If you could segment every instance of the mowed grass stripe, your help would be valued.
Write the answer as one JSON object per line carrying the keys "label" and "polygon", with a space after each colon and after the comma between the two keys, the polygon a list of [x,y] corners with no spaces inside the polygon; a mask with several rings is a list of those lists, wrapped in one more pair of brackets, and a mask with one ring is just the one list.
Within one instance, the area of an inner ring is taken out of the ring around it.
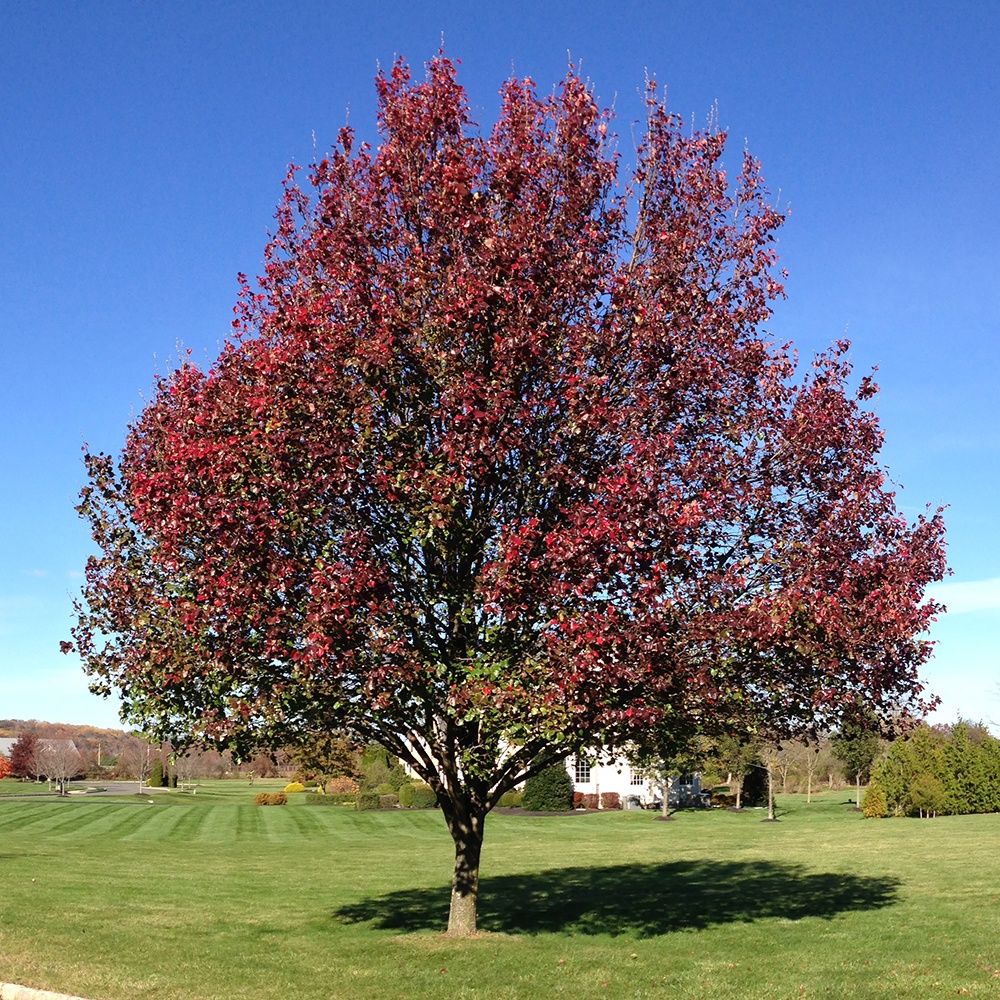
{"label": "mowed grass stripe", "polygon": [[303,807],[298,808],[274,810],[281,813],[281,821],[292,825],[300,835],[313,837],[322,836],[328,832],[328,827],[316,814],[320,808],[337,808],[335,807]]}
{"label": "mowed grass stripe", "polygon": [[45,820],[50,815],[47,810],[51,807],[52,802],[22,801],[5,800],[0,807],[0,832],[8,831],[19,832]]}
{"label": "mowed grass stripe", "polygon": [[45,818],[49,821],[34,827],[40,835],[50,836],[71,835],[75,837],[81,831],[103,820],[103,812],[99,809],[86,808],[77,808],[76,803],[65,803],[55,802],[50,804],[51,813]]}
{"label": "mowed grass stripe", "polygon": [[[235,807],[236,815],[236,841],[260,840],[265,834],[266,823],[263,818],[263,807],[239,805]],[[269,807],[273,810],[281,807]]]}
{"label": "mowed grass stripe", "polygon": [[158,822],[156,806],[138,804],[122,806],[122,811],[116,816],[117,822],[107,835],[114,839],[130,839],[150,823]]}
{"label": "mowed grass stripe", "polygon": [[177,815],[177,819],[169,833],[170,839],[191,841],[198,840],[212,812],[208,808],[194,805],[176,807],[174,811]]}

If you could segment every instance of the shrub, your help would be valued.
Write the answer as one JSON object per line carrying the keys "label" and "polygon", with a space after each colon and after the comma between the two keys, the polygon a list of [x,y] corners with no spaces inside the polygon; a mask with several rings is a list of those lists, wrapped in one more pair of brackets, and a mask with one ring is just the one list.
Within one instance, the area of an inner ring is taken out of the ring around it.
{"label": "shrub", "polygon": [[378,809],[393,809],[398,807],[399,801],[398,795],[394,793],[378,794],[379,804]]}
{"label": "shrub", "polygon": [[411,808],[418,809],[427,809],[436,807],[437,803],[437,798],[436,794],[432,788],[425,784],[421,783],[413,785],[413,796]]}
{"label": "shrub", "polygon": [[865,818],[884,818],[888,811],[886,796],[877,781],[872,780],[867,787],[861,803],[861,808]]}
{"label": "shrub", "polygon": [[609,810],[621,809],[621,801],[620,794],[616,792],[606,792],[600,794],[600,804],[602,809]]}
{"label": "shrub", "polygon": [[176,788],[178,783],[178,777],[176,772],[169,774],[169,788]]}
{"label": "shrub", "polygon": [[932,774],[926,772],[917,776],[911,784],[909,793],[912,806],[922,815],[934,815],[945,810],[948,800],[947,792],[941,780]]}
{"label": "shrub", "polygon": [[262,806],[267,806],[271,805],[280,806],[286,805],[288,801],[287,795],[283,792],[275,793],[270,793],[262,792],[255,795],[255,805]]}
{"label": "shrub", "polygon": [[316,793],[307,793],[305,797],[306,804],[319,805],[337,805],[335,806],[355,805],[356,798],[356,794],[344,793],[322,794]]}
{"label": "shrub", "polygon": [[378,785],[376,789],[377,793],[381,795],[394,794],[397,790],[391,783],[383,782]]}
{"label": "shrub", "polygon": [[355,802],[355,807],[357,811],[363,811],[378,810],[380,807],[380,796],[377,792],[362,791],[357,796]]}
{"label": "shrub", "polygon": [[292,794],[304,792],[306,790],[304,785],[299,781],[293,781],[285,787],[284,792]]}
{"label": "shrub", "polygon": [[530,811],[567,811],[572,808],[573,798],[573,785],[564,764],[560,762],[549,767],[528,779],[525,785],[522,807]]}
{"label": "shrub", "polygon": [[502,795],[499,801],[498,805],[505,808],[517,808],[522,805],[523,797],[523,792],[518,790],[510,790]]}
{"label": "shrub", "polygon": [[152,761],[150,776],[147,781],[148,787],[162,787],[166,785],[162,759],[157,756]]}
{"label": "shrub", "polygon": [[741,799],[741,807],[748,808],[767,806],[768,800],[767,770],[758,764],[752,765],[743,780]]}
{"label": "shrub", "polygon": [[413,784],[408,782],[400,786],[398,793],[399,805],[404,808],[411,808],[413,799]]}
{"label": "shrub", "polygon": [[330,778],[326,783],[325,789],[326,793],[334,795],[345,794],[356,795],[359,790],[358,783],[351,778],[344,776]]}
{"label": "shrub", "polygon": [[595,810],[599,808],[599,796],[595,793],[583,793],[581,796],[581,804],[584,809],[589,810]]}
{"label": "shrub", "polygon": [[735,806],[736,799],[735,795],[726,790],[713,789],[711,793],[711,803],[712,807],[727,808]]}
{"label": "shrub", "polygon": [[583,803],[584,793],[574,790],[573,797],[573,809],[583,808]]}
{"label": "shrub", "polygon": [[11,766],[10,762],[6,756],[0,754],[0,779],[9,777],[11,773]]}
{"label": "shrub", "polygon": [[401,761],[397,760],[389,769],[388,783],[391,787],[393,792],[397,792],[402,786],[410,781],[410,777],[407,773]]}

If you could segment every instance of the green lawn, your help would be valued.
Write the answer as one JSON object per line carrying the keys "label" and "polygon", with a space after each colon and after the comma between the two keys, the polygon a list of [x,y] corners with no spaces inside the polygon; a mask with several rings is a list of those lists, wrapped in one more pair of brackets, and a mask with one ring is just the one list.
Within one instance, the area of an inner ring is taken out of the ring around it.
{"label": "green lawn", "polygon": [[0,779],[0,797],[12,796],[41,795],[51,794],[51,790],[47,783],[25,782],[12,778]]}
{"label": "green lawn", "polygon": [[762,823],[759,811],[687,813],[666,824],[638,812],[566,817],[490,816],[484,855],[480,938],[464,942],[443,937],[452,849],[440,815],[434,812],[361,813],[323,806],[253,807],[252,796],[273,783],[203,783],[195,795],[166,791],[114,802],[95,798],[0,801],[0,979],[106,1000],[291,997],[300,998],[674,998],[1000,996],[1000,816],[868,821],[849,811],[843,793],[805,800],[787,797],[780,824]]}

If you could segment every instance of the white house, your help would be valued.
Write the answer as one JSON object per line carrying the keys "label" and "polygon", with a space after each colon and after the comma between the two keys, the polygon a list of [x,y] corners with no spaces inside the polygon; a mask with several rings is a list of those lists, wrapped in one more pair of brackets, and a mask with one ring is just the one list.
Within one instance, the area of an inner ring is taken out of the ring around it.
{"label": "white house", "polygon": [[[599,757],[595,758],[581,754],[568,757],[565,762],[568,773],[573,782],[575,792],[597,796],[600,803],[600,796],[605,793],[618,793],[621,808],[650,808],[662,802],[662,792],[658,778],[631,766],[626,760],[620,758],[602,761]],[[673,807],[698,804],[701,796],[701,779],[699,774],[687,774],[671,780],[668,796],[668,804]]]}
{"label": "white house", "polygon": [[[662,791],[659,777],[632,766],[623,758],[601,758],[599,754],[579,754],[566,757],[564,764],[573,783],[575,793],[596,796],[595,806],[604,809],[600,796],[606,793],[617,793],[620,808],[658,808],[662,802]],[[687,774],[671,778],[668,793],[668,806],[673,807],[696,806],[702,804],[701,774]],[[416,775],[414,769],[404,762],[404,769],[411,775]]]}

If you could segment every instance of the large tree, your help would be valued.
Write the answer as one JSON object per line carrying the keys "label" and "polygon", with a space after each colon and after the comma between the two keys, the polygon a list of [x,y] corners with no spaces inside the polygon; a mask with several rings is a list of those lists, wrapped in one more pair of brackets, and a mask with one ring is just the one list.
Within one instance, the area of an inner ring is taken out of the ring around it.
{"label": "large tree", "polygon": [[12,745],[10,754],[11,772],[14,777],[25,778],[36,778],[38,773],[35,769],[35,756],[41,744],[36,734],[29,732],[24,732],[19,735],[18,740]]}
{"label": "large tree", "polygon": [[438,56],[417,81],[402,62],[377,77],[380,141],[373,149],[343,128],[336,149],[310,168],[305,186],[290,173],[261,279],[243,282],[233,337],[207,371],[188,361],[158,383],[118,459],[91,453],[81,507],[100,550],[90,561],[74,639],[98,692],[120,691],[124,716],[160,739],[282,745],[295,732],[346,729],[405,759],[435,790],[457,848],[449,930],[474,931],[483,820],[505,791],[571,752],[620,746],[647,727],[717,723],[756,711],[783,732],[831,725],[857,699],[888,711],[920,702],[918,668],[927,657],[925,585],[944,572],[940,515],[905,522],[879,462],[880,427],[865,403],[876,390],[868,377],[854,391],[843,342],[798,374],[792,349],[774,344],[762,328],[782,288],[772,241],[783,218],[770,204],[753,158],[738,154],[731,174],[723,169],[724,133],[687,130],[649,87],[635,166],[625,178],[608,114],[573,70],[551,96],[539,96],[529,79],[506,82],[497,125],[485,136],[474,126],[452,62]]}

